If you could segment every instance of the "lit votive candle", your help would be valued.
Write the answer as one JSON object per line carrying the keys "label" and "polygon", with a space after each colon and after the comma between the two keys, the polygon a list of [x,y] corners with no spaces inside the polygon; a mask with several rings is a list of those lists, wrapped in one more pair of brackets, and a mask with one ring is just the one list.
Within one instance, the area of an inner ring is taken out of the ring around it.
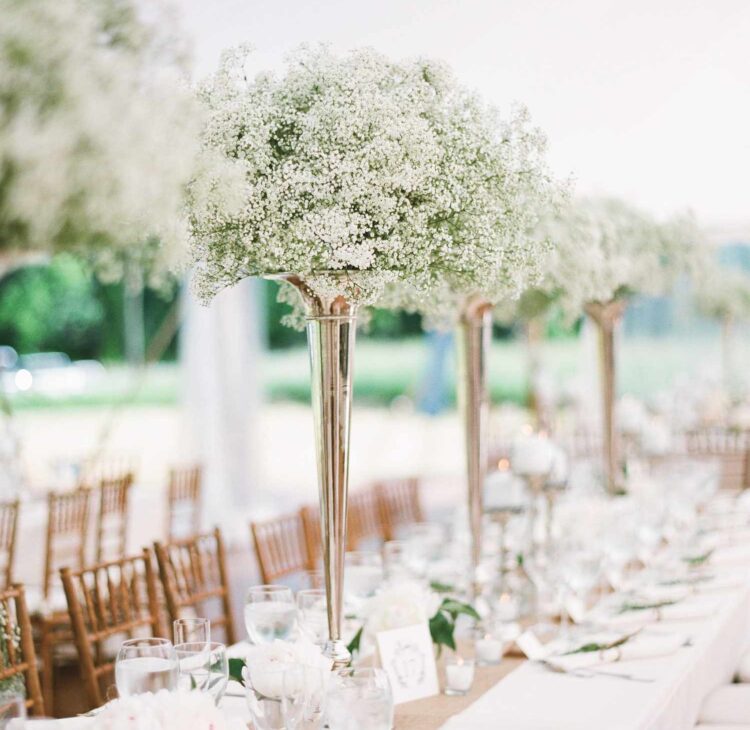
{"label": "lit votive candle", "polygon": [[477,663],[481,665],[495,665],[500,663],[504,652],[504,644],[502,640],[491,635],[487,634],[476,639],[475,644],[475,651]]}
{"label": "lit votive candle", "polygon": [[474,661],[469,659],[458,658],[447,660],[445,667],[445,689],[444,691],[446,695],[465,695],[470,689],[473,683],[475,668]]}

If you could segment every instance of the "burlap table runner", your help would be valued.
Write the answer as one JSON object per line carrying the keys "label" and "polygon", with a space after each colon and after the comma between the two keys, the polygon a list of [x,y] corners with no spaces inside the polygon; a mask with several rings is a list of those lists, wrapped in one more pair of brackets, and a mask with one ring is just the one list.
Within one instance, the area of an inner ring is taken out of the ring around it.
{"label": "burlap table runner", "polygon": [[[526,661],[518,656],[505,656],[500,665],[476,668],[475,679],[470,692],[463,696],[447,696],[443,694],[398,705],[395,711],[395,730],[437,730],[452,716],[464,710],[505,676]],[[442,687],[443,677],[442,661],[438,661],[438,669]]]}

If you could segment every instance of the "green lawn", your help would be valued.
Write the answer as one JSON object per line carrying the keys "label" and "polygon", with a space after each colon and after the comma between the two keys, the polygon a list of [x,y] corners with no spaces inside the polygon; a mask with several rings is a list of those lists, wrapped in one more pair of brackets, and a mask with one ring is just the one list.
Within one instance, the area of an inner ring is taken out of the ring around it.
{"label": "green lawn", "polygon": [[[641,339],[624,339],[620,352],[620,390],[642,396],[647,396],[670,384],[678,374],[694,372],[701,367],[718,365],[718,343],[713,339],[677,338]],[[355,391],[357,400],[386,404],[401,395],[416,397],[426,368],[428,353],[425,341],[420,338],[392,341],[376,340],[361,337],[357,345],[355,365]],[[141,374],[122,366],[110,368],[105,379],[94,392],[55,398],[32,394],[19,394],[12,399],[14,408],[64,407],[113,404],[122,401],[138,405],[177,404],[180,391],[179,368],[174,364],[160,364]],[[271,400],[309,400],[309,379],[307,353],[303,347],[265,353],[261,369],[266,393]],[[526,386],[526,352],[522,341],[493,341],[489,364],[489,380],[493,399],[523,402]],[[545,342],[543,354],[544,367],[559,384],[576,375],[583,358],[583,347],[576,338]],[[453,363],[451,358],[448,382],[453,382]],[[588,366],[588,374],[596,371]]]}

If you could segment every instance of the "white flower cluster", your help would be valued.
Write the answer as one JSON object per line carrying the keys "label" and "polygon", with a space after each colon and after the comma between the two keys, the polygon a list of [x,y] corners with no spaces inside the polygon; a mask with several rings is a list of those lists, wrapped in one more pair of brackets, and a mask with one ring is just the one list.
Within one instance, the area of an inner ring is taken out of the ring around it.
{"label": "white flower cluster", "polygon": [[698,229],[690,217],[681,217],[663,224],[616,198],[590,198],[576,201],[546,220],[541,228],[543,235],[553,240],[554,247],[544,279],[544,288],[557,298],[571,317],[578,317],[587,303],[603,303],[634,293],[654,294],[664,292],[681,272],[690,272],[701,254]]}
{"label": "white flower cluster", "polygon": [[213,698],[210,694],[197,691],[173,691],[161,690],[155,694],[147,693],[115,700],[106,705],[96,716],[92,726],[93,730],[187,730],[239,730],[245,726],[240,718],[228,719],[221,710],[216,707]]}
{"label": "white flower cluster", "polygon": [[283,671],[291,667],[303,667],[308,684],[320,681],[331,672],[333,661],[321,653],[321,648],[304,638],[301,638],[295,642],[276,640],[269,644],[253,646],[247,654],[245,667],[243,667],[243,678],[247,686],[257,693],[267,698],[276,699],[280,698],[283,690]]}
{"label": "white flower cluster", "polygon": [[0,245],[0,254],[4,259],[33,252],[50,253],[68,249],[93,255],[99,265],[112,268],[124,256],[139,261],[155,257],[158,238],[171,256],[184,246],[184,190],[193,172],[200,125],[199,109],[190,91],[179,82],[180,51],[137,19],[132,0],[4,0],[0,5]]}
{"label": "white flower cluster", "polygon": [[[225,55],[220,70],[201,89],[209,114],[203,142],[210,162],[192,187],[193,258],[199,269],[198,291],[204,300],[243,277],[288,271],[306,277],[328,271],[366,272],[356,286],[361,300],[372,303],[387,282],[402,282],[417,303],[427,305],[437,284],[466,291],[517,291],[536,270],[537,245],[524,234],[536,221],[540,199],[548,199],[552,186],[542,160],[544,140],[521,109],[503,124],[476,97],[462,89],[443,66],[425,60],[397,64],[372,51],[357,51],[339,59],[324,49],[301,49],[291,60],[285,76],[261,75],[250,81],[245,74],[248,50],[241,48]],[[324,285],[338,285],[331,277]]]}
{"label": "white flower cluster", "polygon": [[739,270],[728,269],[717,264],[709,264],[696,276],[695,302],[699,311],[706,316],[718,319],[725,319],[750,320],[750,275]]}
{"label": "white flower cluster", "polygon": [[441,602],[440,596],[417,582],[405,580],[386,585],[372,598],[368,601],[363,610],[365,616],[364,635],[372,641],[378,632],[390,630],[427,622],[437,613]]}

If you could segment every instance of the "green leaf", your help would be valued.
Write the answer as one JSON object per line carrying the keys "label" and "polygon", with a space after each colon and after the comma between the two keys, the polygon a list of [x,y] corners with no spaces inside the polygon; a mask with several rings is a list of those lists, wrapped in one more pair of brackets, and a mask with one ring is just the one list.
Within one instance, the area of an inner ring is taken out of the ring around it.
{"label": "green leaf", "polygon": [[433,643],[439,646],[443,645],[448,647],[455,651],[456,647],[454,636],[455,625],[443,612],[439,611],[429,620],[429,628]]}
{"label": "green leaf", "polygon": [[245,660],[240,658],[231,658],[228,660],[229,670],[229,677],[230,679],[238,682],[244,686],[244,680],[242,675],[242,671],[245,666]]}
{"label": "green leaf", "polygon": [[193,675],[191,673],[190,678],[190,690],[194,690],[198,688],[198,686]]}
{"label": "green leaf", "polygon": [[434,592],[439,593],[449,593],[455,591],[455,587],[452,585],[440,582],[441,581],[430,581],[430,587]]}
{"label": "green leaf", "polygon": [[348,651],[353,655],[355,652],[359,652],[362,635],[363,631],[363,627],[360,627],[350,642],[347,647]]}
{"label": "green leaf", "polygon": [[476,620],[480,620],[481,618],[475,609],[470,605],[450,598],[445,598],[442,603],[439,610],[449,613],[454,621],[456,620],[459,615],[465,615]]}

